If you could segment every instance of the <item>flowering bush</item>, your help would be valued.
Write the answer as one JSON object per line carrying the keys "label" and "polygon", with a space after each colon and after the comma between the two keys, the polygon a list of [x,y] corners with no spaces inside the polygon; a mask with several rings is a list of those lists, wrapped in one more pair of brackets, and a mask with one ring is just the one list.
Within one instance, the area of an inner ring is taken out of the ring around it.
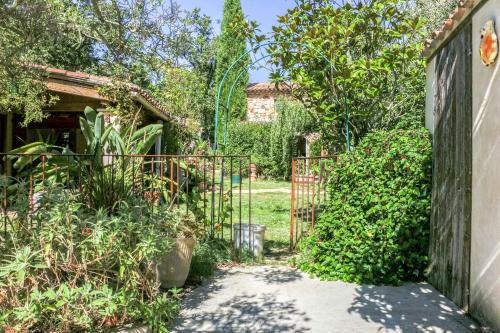
{"label": "flowering bush", "polygon": [[397,284],[405,280],[418,280],[423,278],[423,271],[427,264],[430,210],[431,200],[431,142],[426,129],[398,130],[376,132],[367,136],[353,152],[340,155],[332,169],[329,184],[330,199],[316,226],[314,233],[301,244],[303,255],[299,263],[300,267],[325,279],[336,279],[361,283],[386,283]]}

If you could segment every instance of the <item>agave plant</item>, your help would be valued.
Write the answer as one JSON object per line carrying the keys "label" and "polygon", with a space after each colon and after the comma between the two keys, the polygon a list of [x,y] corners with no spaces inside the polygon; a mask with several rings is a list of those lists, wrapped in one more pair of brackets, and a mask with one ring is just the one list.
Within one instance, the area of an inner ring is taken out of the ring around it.
{"label": "agave plant", "polygon": [[[100,208],[111,209],[126,196],[135,193],[139,186],[144,189],[144,177],[145,163],[151,165],[154,161],[142,161],[142,167],[138,167],[138,156],[145,155],[149,152],[161,134],[163,128],[161,124],[153,124],[136,129],[135,123],[119,132],[112,124],[105,124],[103,113],[99,113],[88,106],[84,111],[84,117],[80,117],[80,126],[86,142],[85,154],[81,155],[76,154],[66,147],[60,147],[47,140],[42,140],[28,144],[9,152],[9,158],[15,162],[13,166],[16,170],[18,178],[29,179],[35,191],[40,191],[50,183],[66,184],[69,189],[77,189],[83,193],[93,208]],[[12,183],[9,188],[11,193],[16,191],[18,184]]]}
{"label": "agave plant", "polygon": [[111,124],[105,125],[103,113],[98,113],[88,106],[84,111],[85,117],[80,117],[80,126],[87,144],[85,153],[94,156],[96,159],[101,158],[105,155],[144,155],[148,153],[162,133],[163,125],[159,124],[153,124],[142,127],[135,130],[135,124],[125,128],[121,133]]}
{"label": "agave plant", "polygon": [[136,165],[142,161],[137,161],[138,156],[145,155],[149,152],[162,133],[163,128],[162,124],[154,124],[135,129],[135,123],[119,132],[112,124],[105,125],[103,114],[97,112],[88,106],[84,112],[86,117],[80,117],[80,125],[86,141],[86,149],[83,158],[85,184],[83,191],[92,207],[113,210],[118,203],[128,196],[143,192],[144,186],[144,163],[153,163],[153,161],[142,162],[141,168]]}

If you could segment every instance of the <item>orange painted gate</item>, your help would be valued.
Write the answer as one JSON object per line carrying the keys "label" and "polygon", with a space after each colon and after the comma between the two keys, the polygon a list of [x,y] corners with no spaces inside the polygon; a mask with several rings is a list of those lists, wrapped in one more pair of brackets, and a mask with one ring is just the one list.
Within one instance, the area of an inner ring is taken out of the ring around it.
{"label": "orange painted gate", "polygon": [[321,157],[300,157],[292,159],[292,173],[291,198],[290,221],[290,250],[294,250],[303,237],[314,231],[315,223],[329,197],[328,191],[326,187],[330,171],[334,164],[335,156],[323,156]]}

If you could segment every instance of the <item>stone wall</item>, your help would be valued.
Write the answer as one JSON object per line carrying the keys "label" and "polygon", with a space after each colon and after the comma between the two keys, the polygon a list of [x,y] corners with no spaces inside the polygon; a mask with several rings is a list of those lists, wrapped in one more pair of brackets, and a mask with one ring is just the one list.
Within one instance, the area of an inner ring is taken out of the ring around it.
{"label": "stone wall", "polygon": [[253,93],[247,95],[247,120],[251,122],[269,122],[275,120],[277,115],[275,107],[275,103],[277,98],[276,94],[270,93]]}

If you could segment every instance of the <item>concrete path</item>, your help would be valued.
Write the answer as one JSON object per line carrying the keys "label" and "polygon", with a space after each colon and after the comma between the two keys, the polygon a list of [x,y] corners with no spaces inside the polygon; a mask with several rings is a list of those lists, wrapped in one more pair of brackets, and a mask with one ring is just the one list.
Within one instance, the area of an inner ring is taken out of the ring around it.
{"label": "concrete path", "polygon": [[173,332],[308,332],[316,333],[352,332],[472,332],[478,330],[478,326],[451,302],[426,283],[408,284],[398,287],[359,285],[340,282],[329,282],[308,278],[304,273],[285,267],[255,266],[253,267],[238,267],[219,271],[213,279],[193,291],[185,299],[180,317],[174,325]]}

